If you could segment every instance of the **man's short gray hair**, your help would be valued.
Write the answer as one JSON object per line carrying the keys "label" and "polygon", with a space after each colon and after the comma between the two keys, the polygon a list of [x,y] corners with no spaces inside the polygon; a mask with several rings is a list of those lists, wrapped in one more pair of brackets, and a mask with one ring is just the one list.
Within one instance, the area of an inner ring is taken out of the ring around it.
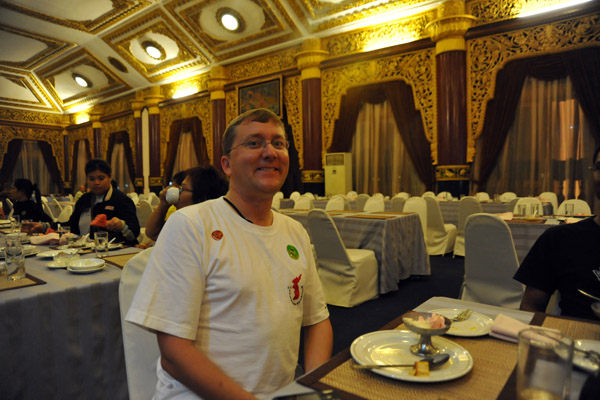
{"label": "man's short gray hair", "polygon": [[222,147],[223,155],[228,155],[232,148],[236,134],[236,128],[244,122],[259,122],[261,123],[274,122],[285,131],[283,123],[277,115],[268,109],[260,108],[247,111],[237,117],[229,124],[224,133]]}

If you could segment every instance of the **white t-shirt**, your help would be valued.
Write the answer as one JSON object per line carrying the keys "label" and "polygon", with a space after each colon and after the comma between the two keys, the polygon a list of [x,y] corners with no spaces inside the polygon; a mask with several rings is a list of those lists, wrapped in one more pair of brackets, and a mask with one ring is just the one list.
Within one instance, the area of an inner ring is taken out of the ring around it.
{"label": "white t-shirt", "polygon": [[[329,316],[307,234],[302,225],[288,217],[275,212],[272,226],[266,227],[255,225],[244,220],[221,198],[185,208],[173,214],[165,224],[145,271],[126,319],[145,327],[194,341],[197,348],[207,356],[247,391],[259,396],[275,391],[293,380],[298,355],[301,327],[316,324]],[[197,398],[184,387],[161,368],[159,363],[156,399],[176,398]]]}

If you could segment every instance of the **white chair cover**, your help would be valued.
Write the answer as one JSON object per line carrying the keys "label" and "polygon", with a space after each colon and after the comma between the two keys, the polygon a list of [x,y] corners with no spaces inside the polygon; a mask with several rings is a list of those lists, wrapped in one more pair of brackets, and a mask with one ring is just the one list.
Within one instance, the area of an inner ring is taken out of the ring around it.
{"label": "white chair cover", "polygon": [[427,214],[427,227],[426,244],[428,255],[443,255],[453,251],[455,240],[456,240],[457,230],[456,226],[452,224],[445,224],[443,218],[439,204],[437,199],[433,197],[423,197],[426,202]]}
{"label": "white chair cover", "polygon": [[343,195],[337,194],[328,200],[325,209],[326,211],[330,211],[349,210],[350,206],[348,201]]}
{"label": "white chair cover", "polygon": [[378,192],[378,193],[373,194],[371,197],[381,198],[384,199],[384,195],[383,194]]}
{"label": "white chair cover", "polygon": [[439,193],[438,192],[437,198],[441,200],[446,200],[446,201],[454,199],[451,193],[447,191],[443,191]]}
{"label": "white chair cover", "polygon": [[357,210],[359,211],[363,211],[365,204],[370,197],[368,194],[359,194],[357,197],[356,201],[357,203]]}
{"label": "white chair cover", "polygon": [[146,195],[142,193],[143,194],[139,194],[138,197],[139,200],[147,200],[147,196]]}
{"label": "white chair cover", "polygon": [[385,211],[385,206],[384,197],[382,196],[377,196],[373,195],[375,196],[368,198],[363,208],[363,211],[368,212],[380,212]]}
{"label": "white chair cover", "polygon": [[421,224],[424,237],[424,241],[427,236],[427,206],[425,201],[422,197],[414,196],[408,199],[405,203],[403,212],[412,212],[417,213],[420,219]]}
{"label": "white chair cover", "polygon": [[480,202],[473,196],[468,196],[460,199],[458,210],[458,218],[457,235],[454,248],[454,255],[465,256],[465,236],[464,232],[467,218],[471,215],[477,213],[482,213],[482,207]]}
{"label": "white chair cover", "polygon": [[500,218],[491,214],[480,213],[468,216],[465,228],[465,275],[462,292],[461,299],[476,302],[515,309],[519,308],[524,288],[522,284],[512,278],[518,268],[519,264],[513,240],[508,225]]}
{"label": "white chair cover", "polygon": [[531,197],[522,197],[524,198],[519,198],[512,210],[514,214],[518,214],[519,205],[526,205],[526,215],[534,215],[533,206],[537,206],[538,211],[537,215],[543,215],[543,206],[541,201],[539,198]]}
{"label": "white chair cover", "polygon": [[408,200],[410,198],[410,194],[406,192],[399,192],[393,197],[397,197],[404,198],[406,200]]}
{"label": "white chair cover", "polygon": [[54,214],[47,201],[46,202],[42,201],[42,208],[45,213],[54,221],[52,222],[57,222],[57,219]]}
{"label": "white chair cover", "polygon": [[295,201],[293,209],[294,208],[295,209],[308,210],[313,209],[313,201],[311,198],[304,196],[299,196]]}
{"label": "white chair cover", "polygon": [[359,194],[355,191],[352,190],[350,191],[346,194],[346,197],[349,199],[355,199],[358,195]]}
{"label": "white chair cover", "polygon": [[504,192],[504,193],[500,195],[499,199],[501,202],[505,202],[507,203],[515,199],[517,199],[518,196],[513,192]]}
{"label": "white chair cover", "polygon": [[314,194],[310,192],[306,192],[302,195],[304,196],[314,200],[315,198]]}
{"label": "white chair cover", "polygon": [[274,195],[274,198],[278,198],[280,199],[284,198],[284,196],[283,192],[279,191]]}
{"label": "white chair cover", "polygon": [[137,212],[138,222],[139,220],[140,227],[145,227],[149,218],[153,211],[152,207],[149,201],[147,200],[140,200],[140,205],[136,208]]}
{"label": "white chair cover", "polygon": [[406,200],[405,198],[401,197],[395,197],[390,200],[390,207],[391,211],[396,212],[401,212],[403,211]]}
{"label": "white chair cover", "polygon": [[129,396],[130,400],[143,400],[152,399],[157,382],[156,367],[160,354],[157,342],[156,335],[134,324],[125,321],[125,317],[133,299],[136,290],[153,248],[149,248],[137,254],[127,262],[121,274],[119,289],[119,298],[123,344]]}
{"label": "white chair cover", "polygon": [[63,207],[62,206],[58,201],[56,198],[52,197],[51,203],[52,203],[55,208],[55,210],[59,213],[61,212]]}
{"label": "white chair cover", "polygon": [[74,202],[74,196],[72,194],[68,194],[69,201]]}
{"label": "white chair cover", "polygon": [[297,191],[295,191],[290,194],[290,199],[294,200],[294,201],[302,195]]}
{"label": "white chair cover", "polygon": [[151,205],[153,208],[157,206],[160,202],[160,200],[159,198],[154,192],[150,192],[148,196],[148,200],[149,200]]}
{"label": "white chair cover", "polygon": [[431,191],[427,191],[423,193],[422,197],[436,197],[434,192]]}
{"label": "white chair cover", "polygon": [[14,213],[14,209],[12,201],[8,198],[6,198],[6,202],[10,209],[9,213],[8,211],[8,216],[7,216],[9,219],[12,218],[12,217]]}
{"label": "white chair cover", "polygon": [[70,205],[65,205],[67,206],[63,207],[60,213],[57,218],[57,222],[64,223],[68,221],[73,211],[73,207]]}
{"label": "white chair cover", "polygon": [[280,208],[280,204],[281,198],[274,196],[272,201],[272,205],[271,208],[277,210],[281,209]]}
{"label": "white chair cover", "polygon": [[490,199],[490,197],[488,193],[486,192],[479,192],[475,194],[475,198],[479,201],[481,202],[484,201],[489,201]]}
{"label": "white chair cover", "polygon": [[565,215],[565,204],[574,204],[574,214],[591,214],[591,209],[589,205],[585,200],[577,199],[569,199],[562,202],[558,208],[557,215]]}
{"label": "white chair cover", "polygon": [[317,255],[318,271],[327,304],[345,307],[351,307],[378,297],[378,265],[373,251],[364,249],[346,249],[338,231],[332,219],[323,209],[313,209],[308,214],[308,221],[310,234]]}
{"label": "white chair cover", "polygon": [[553,192],[543,192],[538,196],[542,202],[546,201],[551,203],[553,208],[552,211],[552,215],[556,214],[558,209],[558,200],[557,195]]}

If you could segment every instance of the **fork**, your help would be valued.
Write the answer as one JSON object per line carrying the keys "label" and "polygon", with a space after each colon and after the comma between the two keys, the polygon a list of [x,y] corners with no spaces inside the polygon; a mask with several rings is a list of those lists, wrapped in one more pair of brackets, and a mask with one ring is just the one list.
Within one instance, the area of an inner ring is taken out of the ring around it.
{"label": "fork", "polygon": [[451,321],[456,322],[464,321],[468,319],[471,315],[472,314],[472,310],[468,309],[464,309],[453,318],[452,317]]}

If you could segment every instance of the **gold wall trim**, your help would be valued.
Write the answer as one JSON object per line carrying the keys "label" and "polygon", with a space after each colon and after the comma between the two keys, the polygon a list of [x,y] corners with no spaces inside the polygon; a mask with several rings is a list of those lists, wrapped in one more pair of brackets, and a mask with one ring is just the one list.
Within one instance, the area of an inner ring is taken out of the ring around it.
{"label": "gold wall trim", "polygon": [[143,183],[144,179],[142,178],[135,178],[135,179],[134,183],[135,187],[143,187]]}
{"label": "gold wall trim", "polygon": [[277,73],[287,70],[296,70],[297,65],[295,57],[300,50],[300,46],[297,47],[258,57],[253,59],[230,65],[227,68],[227,75],[229,79],[228,84],[235,84],[242,81]]}
{"label": "gold wall trim", "polygon": [[302,90],[301,81],[299,76],[292,76],[294,77],[285,78],[283,86],[284,102],[287,113],[287,121],[292,128],[294,144],[297,151],[301,170],[304,164],[303,151],[303,129]]}
{"label": "gold wall trim", "polygon": [[149,177],[149,185],[154,187],[158,186],[163,187],[163,178],[161,177]]}
{"label": "gold wall trim", "polygon": [[443,181],[470,180],[471,166],[469,165],[437,165],[435,169],[436,179],[438,181]]}
{"label": "gold wall trim", "polygon": [[301,177],[303,183],[324,183],[325,179],[324,175],[324,170],[303,170],[301,171],[302,175],[302,179]]}
{"label": "gold wall trim", "polygon": [[472,162],[475,155],[475,142],[482,132],[487,104],[494,97],[496,75],[510,61],[535,56],[600,45],[600,15],[596,14],[547,24],[510,32],[474,39],[467,42],[467,124],[468,128],[467,139],[467,162]]}
{"label": "gold wall trim", "polygon": [[334,124],[339,115],[341,98],[349,88],[374,83],[378,83],[395,80],[401,80],[412,86],[415,108],[421,112],[426,138],[431,144],[432,159],[437,163],[437,108],[435,83],[436,79],[436,65],[434,49],[427,49],[378,59],[370,60],[323,71],[322,88],[322,155],[326,153],[332,144]]}
{"label": "gold wall trim", "polygon": [[0,120],[40,124],[52,126],[53,125],[58,126],[63,125],[64,120],[62,114],[27,111],[9,108],[0,107]]}

